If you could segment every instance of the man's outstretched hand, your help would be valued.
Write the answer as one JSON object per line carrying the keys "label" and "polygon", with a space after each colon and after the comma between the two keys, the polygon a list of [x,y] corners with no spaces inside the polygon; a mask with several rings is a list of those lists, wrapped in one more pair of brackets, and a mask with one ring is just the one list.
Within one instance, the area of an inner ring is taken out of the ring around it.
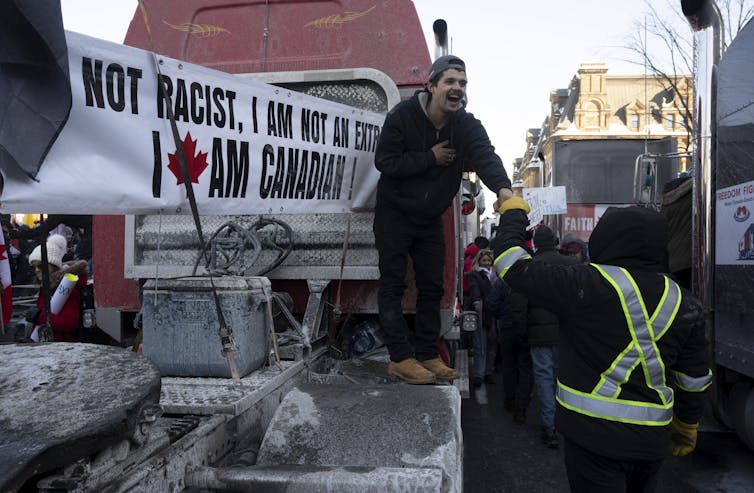
{"label": "man's outstretched hand", "polygon": [[493,209],[498,212],[500,205],[513,196],[512,190],[507,188],[502,188],[498,191],[497,198],[493,204]]}

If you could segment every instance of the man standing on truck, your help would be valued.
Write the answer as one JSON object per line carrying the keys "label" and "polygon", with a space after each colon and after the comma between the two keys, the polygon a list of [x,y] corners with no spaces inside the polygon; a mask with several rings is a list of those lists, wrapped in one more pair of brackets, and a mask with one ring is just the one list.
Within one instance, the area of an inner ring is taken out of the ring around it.
{"label": "man standing on truck", "polygon": [[668,225],[664,215],[643,207],[608,208],[593,231],[589,240],[591,264],[559,265],[533,261],[523,245],[529,205],[516,196],[502,204],[500,225],[491,243],[496,255],[495,270],[512,288],[525,294],[530,301],[550,309],[558,316],[560,333],[556,425],[565,438],[565,463],[571,491],[655,491],[663,459],[669,454],[684,456],[695,449],[698,424],[705,405],[705,391],[711,383],[709,344],[705,336],[704,309],[699,301],[664,274],[667,270]]}
{"label": "man standing on truck", "polygon": [[[381,175],[378,185],[373,229],[379,258],[380,276],[378,302],[380,321],[390,355],[388,373],[412,384],[432,383],[436,380],[452,380],[460,377],[455,370],[446,366],[438,356],[437,346],[440,328],[440,302],[443,295],[443,282],[445,251],[442,214],[451,204],[460,187],[463,171],[475,171],[489,188],[498,192],[498,203],[512,196],[511,183],[480,121],[464,109],[467,80],[464,62],[456,56],[447,55],[436,59],[430,70],[426,89],[418,92],[411,98],[396,105],[387,115],[376,150],[375,164]],[[415,328],[412,341],[401,305],[404,292],[408,256],[412,259],[415,274],[417,293]]]}

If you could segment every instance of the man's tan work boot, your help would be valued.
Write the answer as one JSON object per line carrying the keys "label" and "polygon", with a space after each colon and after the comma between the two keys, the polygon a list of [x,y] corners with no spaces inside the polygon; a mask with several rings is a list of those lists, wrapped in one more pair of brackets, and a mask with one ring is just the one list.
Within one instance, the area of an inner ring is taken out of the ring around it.
{"label": "man's tan work boot", "polygon": [[388,366],[388,374],[391,376],[397,377],[411,384],[427,384],[434,383],[435,379],[435,374],[426,369],[414,358],[408,358],[398,362],[390,362]]}
{"label": "man's tan work boot", "polygon": [[459,374],[455,369],[447,367],[439,357],[430,360],[422,361],[420,364],[425,368],[434,374],[435,378],[439,380],[455,380],[460,378]]}

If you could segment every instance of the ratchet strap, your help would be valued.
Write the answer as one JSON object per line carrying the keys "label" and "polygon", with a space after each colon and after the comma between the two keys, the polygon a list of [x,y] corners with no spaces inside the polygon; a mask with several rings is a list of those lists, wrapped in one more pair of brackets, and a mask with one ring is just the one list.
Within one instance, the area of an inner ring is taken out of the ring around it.
{"label": "ratchet strap", "polygon": [[[152,48],[151,53],[155,68],[158,75],[158,86],[166,104],[167,116],[170,122],[174,141],[176,146],[176,155],[180,165],[182,177],[199,239],[201,251],[205,251],[205,243],[192,184],[181,139],[179,135],[173,112],[171,95],[166,89],[162,74],[153,47],[153,41],[146,11],[143,0],[139,0],[139,6],[147,32],[150,44]],[[225,321],[216,287],[213,281],[213,276],[210,272],[209,276],[219,324],[219,334],[222,346],[222,350],[227,359],[233,380],[239,383],[240,379],[235,358],[235,351],[232,336],[232,331]]]}

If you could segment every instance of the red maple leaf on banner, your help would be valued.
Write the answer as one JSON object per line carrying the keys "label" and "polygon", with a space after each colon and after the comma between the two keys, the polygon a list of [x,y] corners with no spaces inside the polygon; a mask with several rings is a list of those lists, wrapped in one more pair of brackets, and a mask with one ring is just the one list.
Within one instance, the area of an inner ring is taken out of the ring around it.
{"label": "red maple leaf on banner", "polygon": [[[204,153],[200,152],[195,155],[197,140],[191,140],[190,132],[187,132],[185,139],[182,142],[183,151],[185,156],[190,178],[192,183],[199,183],[199,177],[208,165],[206,160],[208,153]],[[168,167],[177,179],[176,185],[184,184],[184,182],[178,157],[177,153],[168,153],[169,161]]]}
{"label": "red maple leaf on banner", "polygon": [[6,252],[6,247],[4,244],[0,244],[0,261],[5,260],[7,259]]}

